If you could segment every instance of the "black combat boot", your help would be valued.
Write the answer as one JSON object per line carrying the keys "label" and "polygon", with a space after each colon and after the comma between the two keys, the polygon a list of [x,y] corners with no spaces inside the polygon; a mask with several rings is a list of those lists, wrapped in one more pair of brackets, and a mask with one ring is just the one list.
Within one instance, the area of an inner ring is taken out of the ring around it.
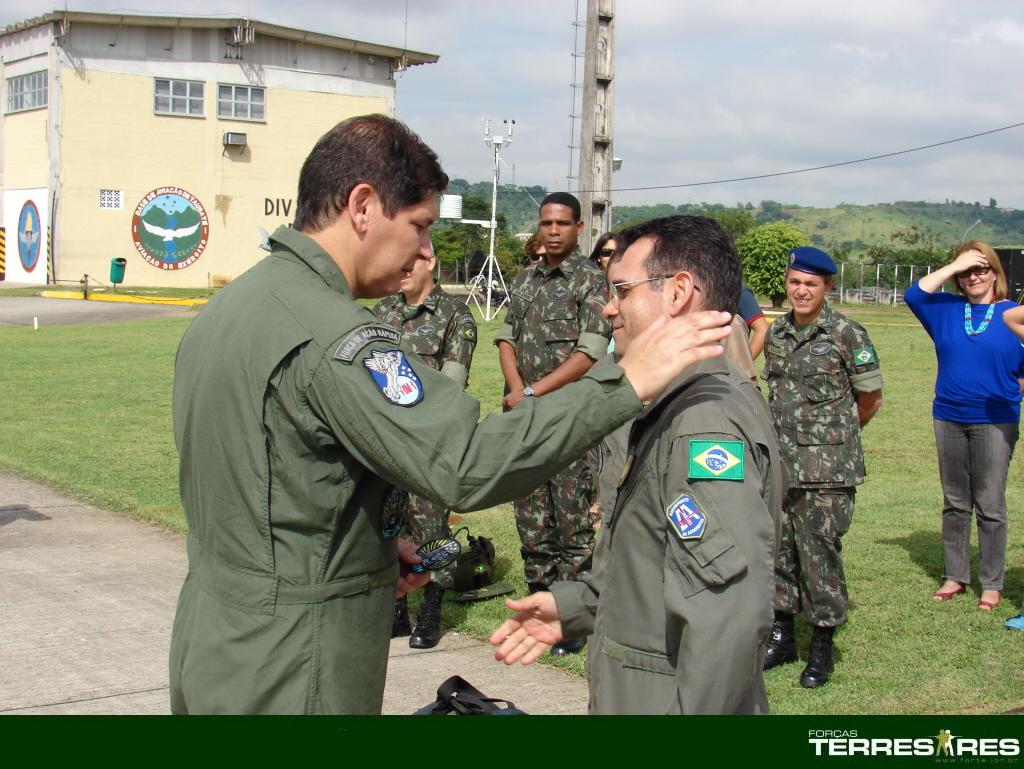
{"label": "black combat boot", "polygon": [[800,685],[805,688],[815,688],[826,684],[833,669],[833,641],[834,627],[814,627],[811,642],[808,662],[800,677]]}
{"label": "black combat boot", "polygon": [[763,666],[763,670],[768,670],[780,665],[797,661],[797,656],[794,632],[794,620],[793,615],[776,611],[771,636],[768,642]]}
{"label": "black combat boot", "polygon": [[404,596],[395,600],[392,634],[391,637],[395,638],[409,636],[412,631],[410,620],[408,612],[407,600]]}
{"label": "black combat boot", "polygon": [[425,587],[423,600],[420,605],[416,626],[409,640],[409,648],[426,649],[435,647],[439,642],[442,636],[441,619],[442,611],[441,606],[444,589],[431,582]]}
{"label": "black combat boot", "polygon": [[579,653],[583,650],[586,644],[586,639],[573,639],[569,640],[564,640],[552,646],[550,653],[555,656],[566,656]]}

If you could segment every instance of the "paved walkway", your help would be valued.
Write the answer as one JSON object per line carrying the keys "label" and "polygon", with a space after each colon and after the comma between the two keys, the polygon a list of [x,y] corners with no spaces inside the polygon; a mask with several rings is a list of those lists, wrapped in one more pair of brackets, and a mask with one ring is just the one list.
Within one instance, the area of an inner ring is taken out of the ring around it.
{"label": "paved walkway", "polygon": [[[184,537],[81,503],[39,485],[0,472],[0,648],[4,653],[0,672],[0,714],[167,714],[167,660],[170,631],[179,587],[186,571]],[[437,648],[423,651],[409,649],[405,638],[393,640],[383,709],[385,714],[407,714],[432,701],[439,683],[457,673],[489,695],[505,697],[530,714],[584,714],[588,693],[584,679],[541,665],[507,667],[494,661],[489,645],[449,632]]]}

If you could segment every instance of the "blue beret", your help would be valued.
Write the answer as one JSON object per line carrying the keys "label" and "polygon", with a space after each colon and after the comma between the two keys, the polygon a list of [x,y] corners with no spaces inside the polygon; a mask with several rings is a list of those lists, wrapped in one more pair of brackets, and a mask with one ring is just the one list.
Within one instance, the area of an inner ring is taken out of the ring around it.
{"label": "blue beret", "polygon": [[820,275],[835,275],[838,271],[837,265],[829,254],[815,247],[807,246],[794,248],[788,255],[789,268],[802,272]]}

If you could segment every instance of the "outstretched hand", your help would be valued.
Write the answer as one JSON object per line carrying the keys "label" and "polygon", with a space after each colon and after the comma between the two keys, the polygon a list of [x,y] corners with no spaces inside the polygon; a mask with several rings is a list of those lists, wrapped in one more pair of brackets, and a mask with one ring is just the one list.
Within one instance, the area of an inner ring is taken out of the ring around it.
{"label": "outstretched hand", "polygon": [[564,639],[554,596],[549,592],[541,591],[520,600],[505,599],[505,605],[518,613],[506,621],[490,636],[489,642],[498,648],[495,654],[496,659],[510,665],[518,661],[527,666],[539,658],[549,647]]}

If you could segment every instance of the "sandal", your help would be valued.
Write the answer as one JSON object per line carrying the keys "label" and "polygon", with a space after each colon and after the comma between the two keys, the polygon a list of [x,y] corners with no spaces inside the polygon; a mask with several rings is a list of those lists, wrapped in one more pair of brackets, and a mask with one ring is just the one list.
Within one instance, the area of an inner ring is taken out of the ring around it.
{"label": "sandal", "polygon": [[990,601],[982,599],[978,601],[978,607],[984,611],[991,611],[998,607],[1001,602],[1001,594],[997,593],[996,601]]}
{"label": "sandal", "polygon": [[931,595],[932,599],[939,602],[949,601],[956,596],[966,591],[965,585],[958,583],[958,587],[955,589],[946,591],[938,590]]}

